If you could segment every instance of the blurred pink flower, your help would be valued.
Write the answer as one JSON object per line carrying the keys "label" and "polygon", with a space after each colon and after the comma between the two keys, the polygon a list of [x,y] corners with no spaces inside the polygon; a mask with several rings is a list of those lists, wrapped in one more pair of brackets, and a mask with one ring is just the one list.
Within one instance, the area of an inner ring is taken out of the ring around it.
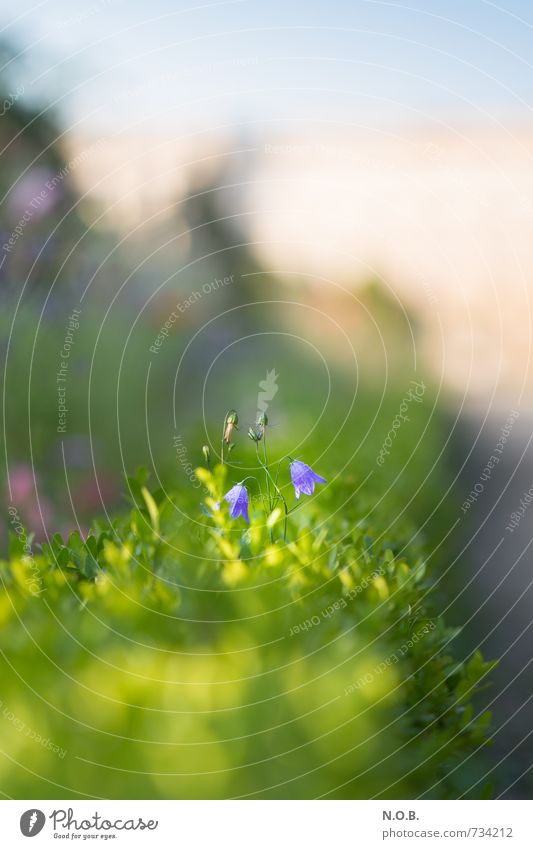
{"label": "blurred pink flower", "polygon": [[27,501],[35,495],[34,488],[34,480],[32,467],[28,464],[22,463],[18,463],[11,468],[9,478],[12,501],[17,505],[20,505]]}
{"label": "blurred pink flower", "polygon": [[53,513],[49,500],[44,496],[39,494],[37,488],[37,481],[34,477],[32,467],[26,463],[18,463],[11,468],[9,476],[10,492],[6,492],[6,500],[10,500],[20,512],[20,516],[28,531],[34,533],[38,541],[46,538],[47,531],[50,532]]}

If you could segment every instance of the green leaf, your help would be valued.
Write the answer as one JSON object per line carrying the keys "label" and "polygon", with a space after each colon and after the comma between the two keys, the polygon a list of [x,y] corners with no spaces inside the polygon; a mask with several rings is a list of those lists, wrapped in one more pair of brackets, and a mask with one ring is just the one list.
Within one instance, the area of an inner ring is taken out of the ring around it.
{"label": "green leaf", "polygon": [[159,535],[159,511],[156,502],[147,488],[143,486],[141,492],[147,507],[149,514],[153,530],[155,534]]}
{"label": "green leaf", "polygon": [[267,525],[268,529],[272,529],[281,518],[283,514],[281,507],[276,507],[270,514],[267,519]]}

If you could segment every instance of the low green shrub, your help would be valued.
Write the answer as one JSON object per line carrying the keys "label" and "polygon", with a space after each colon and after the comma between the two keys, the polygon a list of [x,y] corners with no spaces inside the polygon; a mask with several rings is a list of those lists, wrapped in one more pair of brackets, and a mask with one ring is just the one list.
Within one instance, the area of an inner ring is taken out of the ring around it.
{"label": "low green shrub", "polygon": [[[219,465],[211,472],[202,468],[175,493],[151,487],[144,471],[128,481],[130,509],[110,521],[96,520],[88,536],[53,537],[39,552],[18,534],[12,535],[9,561],[1,564],[0,623],[1,627],[0,772],[2,790],[13,797],[208,798],[246,797],[267,798],[371,798],[458,797],[482,776],[478,752],[487,744],[489,715],[477,715],[472,699],[491,668],[477,653],[461,664],[453,658],[454,631],[440,617],[435,575],[445,559],[436,507],[441,501],[446,482],[434,463],[438,432],[424,439],[428,418],[416,409],[383,467],[368,461],[378,456],[384,433],[379,426],[364,450],[345,463],[340,447],[327,452],[318,469],[330,482],[289,516],[287,542],[283,542],[283,511],[275,509],[266,522],[260,503],[252,499],[249,526],[241,519],[232,521],[222,496],[243,474]],[[400,474],[410,444],[419,446],[408,473]]]}

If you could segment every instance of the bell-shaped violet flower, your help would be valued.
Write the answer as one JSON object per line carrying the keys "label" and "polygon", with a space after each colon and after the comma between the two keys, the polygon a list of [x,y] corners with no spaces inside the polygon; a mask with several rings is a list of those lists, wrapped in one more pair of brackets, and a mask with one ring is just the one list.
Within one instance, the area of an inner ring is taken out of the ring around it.
{"label": "bell-shaped violet flower", "polygon": [[246,522],[249,523],[248,506],[248,493],[246,487],[239,483],[232,487],[224,496],[224,500],[226,500],[230,506],[230,512],[231,518],[235,519],[242,515]]}
{"label": "bell-shaped violet flower", "polygon": [[301,493],[312,496],[316,483],[326,484],[326,480],[317,474],[306,464],[300,461],[296,460],[291,463],[290,468],[291,479],[295,490],[296,499],[299,499]]}

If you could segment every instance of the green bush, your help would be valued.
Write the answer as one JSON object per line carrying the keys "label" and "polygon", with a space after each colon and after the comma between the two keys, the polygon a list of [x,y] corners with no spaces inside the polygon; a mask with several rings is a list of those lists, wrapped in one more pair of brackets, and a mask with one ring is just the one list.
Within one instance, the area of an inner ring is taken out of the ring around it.
{"label": "green bush", "polygon": [[[12,797],[219,798],[233,797],[292,798],[328,797],[369,798],[457,797],[483,774],[478,752],[487,742],[488,715],[477,716],[471,698],[491,667],[476,653],[464,665],[453,658],[454,631],[439,616],[433,575],[443,562],[438,506],[446,487],[443,470],[434,464],[439,438],[436,418],[427,432],[427,416],[418,405],[382,468],[374,463],[397,400],[393,399],[362,449],[347,464],[341,444],[331,437],[319,470],[330,482],[290,515],[286,545],[281,511],[274,511],[267,524],[259,504],[253,501],[250,526],[230,519],[225,502],[219,511],[214,504],[237,479],[235,468],[198,471],[198,481],[183,479],[178,493],[150,489],[144,472],[129,480],[130,509],[109,523],[97,520],[85,541],[77,532],[64,542],[58,534],[37,554],[19,531],[11,535],[10,561],[2,564],[0,742],[5,755],[0,761],[1,787]],[[417,446],[407,470],[402,471],[412,446]],[[202,513],[200,501],[212,508]]]}

